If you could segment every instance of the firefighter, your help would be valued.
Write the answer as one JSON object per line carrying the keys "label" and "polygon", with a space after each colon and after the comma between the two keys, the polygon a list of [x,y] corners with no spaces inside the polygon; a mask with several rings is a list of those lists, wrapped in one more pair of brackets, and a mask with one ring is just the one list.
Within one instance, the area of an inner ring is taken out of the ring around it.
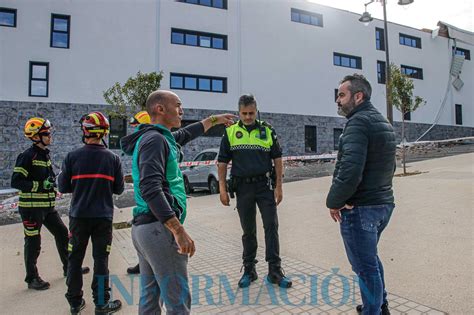
{"label": "firefighter", "polygon": [[[47,147],[52,143],[52,127],[50,121],[39,117],[33,117],[27,121],[24,127],[24,135],[33,142],[32,146],[18,156],[15,165],[11,181],[11,186],[19,190],[19,211],[23,223],[25,239],[24,250],[24,256],[26,272],[25,282],[27,282],[29,289],[45,290],[51,287],[49,283],[41,279],[38,272],[37,262],[41,249],[41,238],[40,233],[43,225],[53,234],[58,252],[63,266],[63,273],[66,277],[68,262],[67,256],[68,236],[68,231],[55,208],[56,193],[55,188],[55,174]],[[86,273],[90,270],[85,267],[82,272]]]}
{"label": "firefighter", "polygon": [[83,299],[81,267],[90,237],[92,242],[92,253],[94,261],[94,271],[92,288],[96,314],[107,314],[117,312],[121,307],[121,300],[110,300],[110,295],[108,259],[111,248],[112,236],[112,224],[114,207],[113,202],[113,194],[121,194],[124,189],[124,183],[121,163],[119,157],[107,149],[104,138],[108,133],[110,126],[106,117],[101,112],[93,112],[82,117],[80,121],[84,145],[80,148],[68,153],[62,165],[62,170],[58,181],[59,191],[63,193],[72,193],[69,224],[71,237],[68,244],[69,258],[69,263],[66,283],[68,287],[66,297],[70,305],[71,314],[78,314],[85,306],[85,300]]}

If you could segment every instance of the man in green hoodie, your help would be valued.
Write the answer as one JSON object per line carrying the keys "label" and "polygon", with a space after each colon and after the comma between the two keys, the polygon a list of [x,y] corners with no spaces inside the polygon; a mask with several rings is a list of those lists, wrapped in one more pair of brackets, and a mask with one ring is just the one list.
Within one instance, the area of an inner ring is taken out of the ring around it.
{"label": "man in green hoodie", "polygon": [[182,225],[186,216],[186,198],[183,177],[179,168],[180,145],[183,145],[201,135],[214,125],[220,124],[231,125],[235,116],[230,114],[212,116],[172,133],[171,128],[180,128],[183,114],[182,103],[179,97],[173,92],[162,90],[151,92],[146,103],[146,109],[151,119],[150,125],[140,125],[137,131],[121,140],[122,151],[132,156],[132,176],[134,180],[136,206],[133,210],[132,240],[138,254],[142,287],[139,305],[139,314],[161,314],[161,300],[165,305],[168,314],[190,314],[191,300],[188,283],[187,270],[188,254],[191,258],[195,251],[194,242]]}

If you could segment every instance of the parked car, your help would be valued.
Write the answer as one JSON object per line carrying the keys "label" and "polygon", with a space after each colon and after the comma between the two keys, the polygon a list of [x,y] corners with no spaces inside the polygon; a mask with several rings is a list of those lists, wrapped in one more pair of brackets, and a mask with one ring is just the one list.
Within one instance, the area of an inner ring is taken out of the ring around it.
{"label": "parked car", "polygon": [[[190,193],[197,189],[205,189],[209,190],[211,194],[217,194],[219,190],[217,160],[219,150],[218,148],[214,148],[201,151],[192,161],[201,161],[199,162],[212,161],[207,165],[199,165],[195,166],[183,167],[182,170],[186,192],[186,193]],[[230,173],[228,169],[227,176],[228,180]]]}

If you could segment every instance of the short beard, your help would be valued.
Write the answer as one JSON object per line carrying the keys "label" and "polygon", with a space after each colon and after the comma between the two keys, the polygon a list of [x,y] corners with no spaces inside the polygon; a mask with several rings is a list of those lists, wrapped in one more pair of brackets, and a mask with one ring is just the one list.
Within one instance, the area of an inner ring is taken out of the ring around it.
{"label": "short beard", "polygon": [[356,106],[355,101],[352,97],[350,103],[345,106],[346,107],[340,106],[338,106],[337,113],[341,116],[346,117],[354,110]]}

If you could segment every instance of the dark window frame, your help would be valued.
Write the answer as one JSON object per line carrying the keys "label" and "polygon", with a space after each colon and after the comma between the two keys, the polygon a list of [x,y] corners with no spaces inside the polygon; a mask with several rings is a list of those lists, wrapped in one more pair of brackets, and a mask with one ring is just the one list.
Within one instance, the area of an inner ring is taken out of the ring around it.
{"label": "dark window frame", "polygon": [[[333,149],[336,151],[340,150],[339,149],[339,139],[343,132],[343,128],[333,128],[333,145],[334,145]],[[339,132],[339,136],[337,138],[336,135],[336,131]]]}
{"label": "dark window frame", "polygon": [[[170,89],[181,90],[195,91],[199,92],[222,93],[227,93],[227,78],[225,77],[209,76],[192,74],[178,73],[171,72],[170,75]],[[188,88],[185,87],[185,79],[187,78],[192,78],[196,79],[196,89],[192,89]],[[210,80],[210,89],[208,90],[203,89],[199,89],[199,79],[206,79]],[[182,79],[182,88],[172,87],[172,86],[171,82],[173,77],[181,77]],[[222,91],[213,90],[213,80],[222,80],[222,87],[223,87]]]}
{"label": "dark window frame", "polygon": [[[362,70],[362,57],[355,56],[351,55],[334,52],[333,55],[333,64],[337,66],[354,69],[358,69]],[[336,57],[343,58],[347,58],[350,60],[349,64],[351,64],[351,61],[354,60],[355,60],[356,64],[356,67],[348,66],[343,65],[341,61],[340,64],[336,64],[335,59]]]}
{"label": "dark window frame", "polygon": [[[423,70],[424,69],[411,66],[401,64],[400,69],[401,73],[409,77],[414,79],[418,79],[423,80]],[[407,69],[414,70],[416,70],[417,76],[413,76],[405,73]]]}
{"label": "dark window frame", "polygon": [[[317,141],[318,137],[317,136],[317,126],[315,125],[306,125],[304,126],[305,130],[305,134],[304,137],[305,143],[304,141],[305,151],[307,153],[316,153],[318,148]],[[313,137],[314,135],[314,141],[313,143],[309,143]],[[308,130],[311,130],[311,134],[310,136]],[[314,145],[314,149],[313,151],[313,147]]]}
{"label": "dark window frame", "polygon": [[[52,48],[69,49],[70,47],[70,38],[71,20],[71,16],[69,15],[59,14],[53,13],[51,14],[50,39],[50,47]],[[67,45],[66,47],[54,46],[53,43],[53,35],[54,33],[65,34],[67,35]],[[67,31],[62,31],[54,30],[54,19],[60,19],[67,20]]]}
{"label": "dark window frame", "polygon": [[[376,50],[383,51],[385,51],[385,33],[383,28],[377,28],[376,26],[375,30],[376,48]],[[377,38],[377,35],[379,35],[379,38]]]}
{"label": "dark window frame", "polygon": [[[176,0],[177,2],[189,4],[193,5],[197,5],[205,7],[218,9],[227,10],[228,8],[228,0],[207,0],[211,2],[211,6],[201,3],[205,0],[195,0],[193,1],[198,3],[194,3],[189,0]],[[214,4],[218,1],[222,1],[223,5],[222,7],[217,6]]]}
{"label": "dark window frame", "polygon": [[[33,97],[49,97],[49,62],[30,61],[29,64],[29,91],[28,96]],[[46,83],[46,95],[32,95],[32,81],[45,81]],[[33,66],[46,66],[46,77],[45,79],[39,78],[34,78],[32,77],[33,73]]]}
{"label": "dark window frame", "polygon": [[384,61],[377,60],[377,82],[380,84],[386,84],[386,62]]}
{"label": "dark window frame", "polygon": [[[109,116],[110,127],[109,134],[109,141],[108,145],[109,149],[114,150],[116,150],[121,149],[120,143],[120,139],[123,137],[127,135],[127,129],[128,121],[126,117],[111,117]],[[114,127],[119,120],[121,120],[122,128],[120,128],[120,132],[116,141],[111,141],[111,137],[115,137],[117,131]]]}
{"label": "dark window frame", "polygon": [[455,124],[458,125],[463,125],[462,112],[462,104],[455,104]]}
{"label": "dark window frame", "polygon": [[0,24],[0,27],[7,27],[16,28],[17,26],[17,9],[2,7],[0,7],[0,12],[11,14],[13,14],[13,25],[4,24]]}
{"label": "dark window frame", "polygon": [[[320,27],[324,27],[323,15],[319,13],[315,12],[307,11],[295,8],[291,8],[290,13],[290,20],[293,22],[298,23],[315,26]],[[301,16],[301,14],[305,15],[309,17],[309,23],[302,21]],[[312,23],[311,17],[312,17],[316,18],[319,23]],[[293,18],[293,14],[298,14],[299,16],[298,20],[294,20]]]}
{"label": "dark window frame", "polygon": [[[405,46],[421,49],[422,49],[422,45],[421,41],[422,41],[420,37],[417,37],[410,35],[402,33],[399,33],[399,44]],[[414,45],[407,45],[405,42],[405,40],[401,41],[403,37],[404,40],[405,38],[413,41],[414,39],[415,43],[415,47]]]}
{"label": "dark window frame", "polygon": [[[228,50],[228,39],[227,35],[205,32],[196,31],[184,29],[175,28],[171,28],[171,32],[170,41],[171,44],[178,45],[196,47],[212,49],[221,50]],[[192,45],[186,44],[186,35],[197,35],[197,45]],[[211,46],[209,47],[200,45],[200,37],[210,37]],[[223,39],[223,48],[217,48],[213,47],[213,39]],[[183,35],[183,43],[173,42],[173,35],[174,33]]]}
{"label": "dark window frame", "polygon": [[[465,60],[471,60],[470,54],[470,50],[461,48],[459,47],[454,47],[453,45],[453,53],[456,55],[463,55],[465,56]],[[458,54],[457,52],[461,52],[463,54]]]}
{"label": "dark window frame", "polygon": [[336,102],[338,97],[338,89],[337,87],[334,91],[335,93],[334,97],[335,97],[334,101]]}
{"label": "dark window frame", "polygon": [[407,121],[411,121],[411,112],[409,111],[405,113],[404,116],[404,120]]}

